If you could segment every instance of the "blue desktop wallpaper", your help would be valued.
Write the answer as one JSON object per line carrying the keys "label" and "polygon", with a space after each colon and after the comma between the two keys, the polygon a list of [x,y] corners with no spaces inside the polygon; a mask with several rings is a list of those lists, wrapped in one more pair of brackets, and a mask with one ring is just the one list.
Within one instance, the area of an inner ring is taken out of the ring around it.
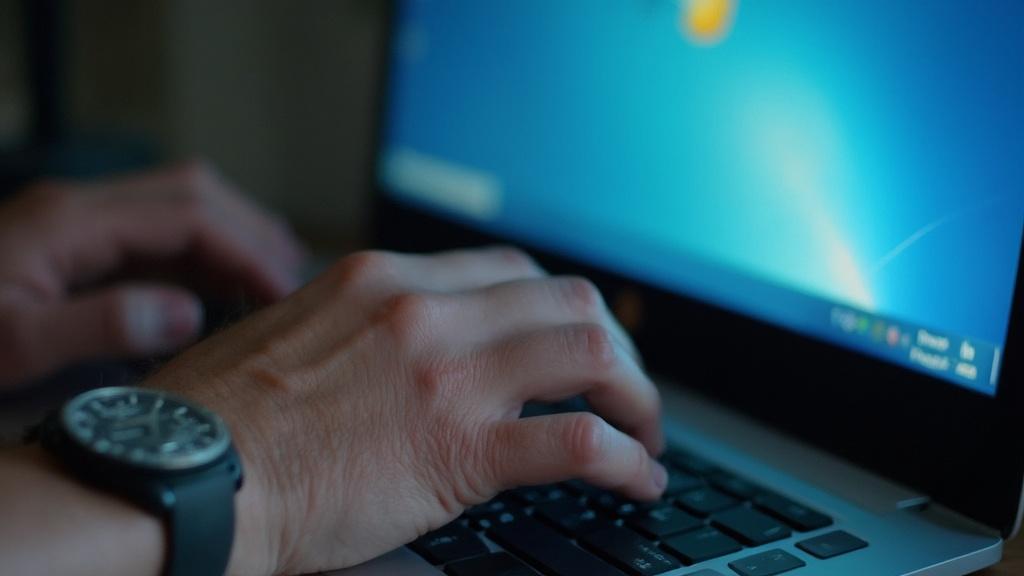
{"label": "blue desktop wallpaper", "polygon": [[[1024,1],[765,0],[519,0],[499,3],[474,0],[407,0],[399,3],[381,177],[392,192],[478,226],[591,261],[797,330],[824,335],[820,302],[982,343],[998,352],[1005,342],[1024,223]],[[434,194],[427,178],[465,187],[464,196]]]}

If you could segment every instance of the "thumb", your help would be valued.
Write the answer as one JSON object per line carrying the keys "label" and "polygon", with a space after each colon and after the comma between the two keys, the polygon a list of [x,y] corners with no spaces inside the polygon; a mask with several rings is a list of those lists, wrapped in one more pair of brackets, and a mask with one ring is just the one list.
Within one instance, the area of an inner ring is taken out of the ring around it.
{"label": "thumb", "polygon": [[121,285],[75,297],[49,308],[41,327],[51,340],[48,346],[56,357],[55,362],[63,364],[86,359],[143,356],[171,352],[190,342],[199,334],[204,319],[201,301],[192,293],[178,288],[154,285]]}

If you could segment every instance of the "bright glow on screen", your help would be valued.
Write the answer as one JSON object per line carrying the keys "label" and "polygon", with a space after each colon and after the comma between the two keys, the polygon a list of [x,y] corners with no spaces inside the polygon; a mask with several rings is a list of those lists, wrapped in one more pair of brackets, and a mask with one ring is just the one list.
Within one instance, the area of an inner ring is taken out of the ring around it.
{"label": "bright glow on screen", "polygon": [[975,1],[966,12],[962,0],[937,0],[926,3],[877,0],[632,0],[597,4],[583,0],[520,0],[500,4],[470,0],[408,0],[399,2],[388,125],[379,166],[382,184],[396,197],[483,229],[548,248],[993,395],[1007,331],[1024,225],[1024,33],[1024,2]]}

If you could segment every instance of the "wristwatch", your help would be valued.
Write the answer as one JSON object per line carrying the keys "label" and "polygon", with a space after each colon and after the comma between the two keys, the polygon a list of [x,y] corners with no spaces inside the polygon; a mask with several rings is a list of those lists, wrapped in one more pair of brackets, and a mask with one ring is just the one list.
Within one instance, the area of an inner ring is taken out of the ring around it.
{"label": "wristwatch", "polygon": [[73,398],[45,420],[40,431],[42,445],[59,460],[70,473],[85,483],[123,497],[162,519],[166,525],[167,547],[164,576],[222,576],[228,564],[235,528],[235,493],[241,488],[243,475],[240,460],[232,445],[228,428],[217,415],[183,398],[162,391],[131,387],[106,387],[85,392]]}

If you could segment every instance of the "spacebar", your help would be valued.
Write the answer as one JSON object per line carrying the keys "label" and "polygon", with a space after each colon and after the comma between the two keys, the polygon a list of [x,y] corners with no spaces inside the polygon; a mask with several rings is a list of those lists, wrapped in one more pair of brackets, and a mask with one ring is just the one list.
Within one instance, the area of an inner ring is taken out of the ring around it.
{"label": "spacebar", "polygon": [[529,517],[525,517],[513,523],[497,525],[487,534],[497,543],[534,566],[547,576],[624,576],[621,572],[572,544],[562,535]]}

